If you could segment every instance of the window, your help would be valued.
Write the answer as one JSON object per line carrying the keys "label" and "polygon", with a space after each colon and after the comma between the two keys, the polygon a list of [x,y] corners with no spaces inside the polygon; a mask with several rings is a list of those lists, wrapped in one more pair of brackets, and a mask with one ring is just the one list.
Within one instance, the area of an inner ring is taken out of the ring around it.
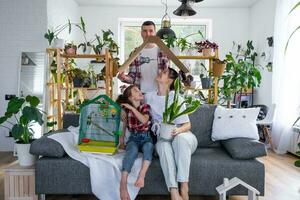
{"label": "window", "polygon": [[[147,20],[152,20],[156,25],[157,32],[160,28],[161,19],[155,18],[157,19],[133,19],[123,18],[119,20],[119,43],[121,47],[120,51],[121,61],[124,62],[128,58],[130,53],[137,47],[143,43],[142,39],[140,35],[140,27],[143,22]],[[171,19],[172,29],[176,34],[177,37],[184,37],[190,34],[198,32],[200,29],[205,38],[211,38],[211,20],[193,19],[186,20],[182,19]],[[191,60],[183,61],[186,66],[190,68],[191,74],[197,76],[201,73],[201,67],[200,63],[205,61]],[[193,43],[202,39],[199,35],[194,35],[188,38],[189,42]]]}

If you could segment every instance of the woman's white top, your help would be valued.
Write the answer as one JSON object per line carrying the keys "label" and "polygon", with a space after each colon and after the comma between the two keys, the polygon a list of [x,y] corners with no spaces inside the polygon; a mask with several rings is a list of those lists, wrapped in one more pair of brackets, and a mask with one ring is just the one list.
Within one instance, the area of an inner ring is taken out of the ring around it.
{"label": "woman's white top", "polygon": [[[149,104],[151,106],[150,113],[153,121],[155,121],[162,122],[163,118],[163,113],[165,109],[165,97],[167,96],[158,96],[157,91],[155,92],[150,92],[145,94],[145,103]],[[187,114],[177,117],[174,121],[174,124],[177,125],[183,124],[189,122],[190,122],[189,118]],[[171,91],[169,94],[168,106],[170,106],[173,101],[174,95],[174,91]],[[181,103],[183,102],[183,98],[180,96],[179,96],[178,100],[180,104]],[[180,112],[186,109],[186,108],[185,104],[181,107]]]}

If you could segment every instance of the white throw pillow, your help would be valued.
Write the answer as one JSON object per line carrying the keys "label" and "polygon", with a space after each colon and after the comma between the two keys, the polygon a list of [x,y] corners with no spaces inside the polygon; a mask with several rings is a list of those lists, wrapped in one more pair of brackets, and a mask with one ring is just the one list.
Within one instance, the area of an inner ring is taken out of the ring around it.
{"label": "white throw pillow", "polygon": [[215,109],[212,133],[212,141],[222,140],[226,140],[232,138],[248,138],[258,140],[259,138],[258,132],[256,124],[256,121],[260,108],[256,108],[234,109],[229,109],[219,106]]}

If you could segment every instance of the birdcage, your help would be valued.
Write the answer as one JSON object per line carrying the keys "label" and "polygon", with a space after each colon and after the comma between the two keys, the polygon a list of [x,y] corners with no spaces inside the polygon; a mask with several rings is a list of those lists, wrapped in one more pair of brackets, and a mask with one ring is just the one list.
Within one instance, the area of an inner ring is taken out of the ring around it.
{"label": "birdcage", "polygon": [[88,101],[81,106],[80,113],[80,127],[78,145],[80,150],[90,152],[111,154],[115,153],[118,144],[118,140],[120,133],[120,116],[121,110],[120,106],[107,96],[105,95],[100,95],[94,99]]}

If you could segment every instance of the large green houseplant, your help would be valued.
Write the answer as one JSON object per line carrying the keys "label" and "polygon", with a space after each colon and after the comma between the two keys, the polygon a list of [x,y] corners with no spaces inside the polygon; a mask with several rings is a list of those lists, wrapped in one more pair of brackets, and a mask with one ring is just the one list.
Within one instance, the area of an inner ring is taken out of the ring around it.
{"label": "large green houseplant", "polygon": [[244,50],[241,45],[237,45],[237,52],[235,56],[231,51],[226,56],[226,62],[227,62],[223,76],[219,79],[223,80],[223,86],[220,90],[221,94],[228,102],[228,107],[231,107],[230,103],[234,93],[240,93],[250,88],[258,87],[261,82],[261,74],[259,70],[260,65],[256,64],[256,59],[258,55],[254,50],[253,46],[252,41],[247,41],[247,46]]}
{"label": "large green houseplant", "polygon": [[28,95],[26,98],[22,97],[15,97],[11,99],[8,103],[7,109],[4,116],[0,117],[0,126],[7,128],[11,132],[13,137],[16,141],[17,152],[20,165],[25,166],[32,165],[34,161],[34,157],[29,153],[30,144],[33,138],[33,131],[32,127],[34,123],[38,123],[39,125],[43,125],[43,111],[37,108],[40,101],[37,97]]}
{"label": "large green houseplant", "polygon": [[[180,78],[177,78],[174,83],[175,89],[172,103],[169,106],[169,91],[167,94],[165,100],[165,110],[163,114],[163,120],[161,124],[160,125],[160,137],[161,137],[168,140],[172,138],[171,133],[171,131],[175,128],[174,121],[176,118],[186,114],[190,114],[197,110],[200,106],[200,102],[199,100],[195,100],[191,98],[187,98],[185,99],[181,102],[179,99],[180,92],[181,88],[181,83],[179,79]],[[186,109],[183,110],[183,105],[186,105]]]}

